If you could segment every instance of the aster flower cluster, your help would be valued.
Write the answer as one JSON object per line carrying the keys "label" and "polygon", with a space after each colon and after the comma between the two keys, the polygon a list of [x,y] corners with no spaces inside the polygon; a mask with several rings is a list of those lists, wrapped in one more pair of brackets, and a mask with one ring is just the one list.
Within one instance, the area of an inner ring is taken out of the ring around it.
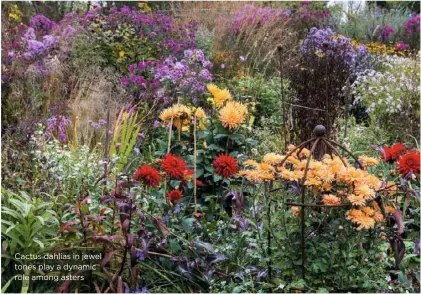
{"label": "aster flower cluster", "polygon": [[179,61],[174,57],[168,57],[162,63],[158,63],[156,68],[153,70],[156,79],[157,79],[162,83],[168,82],[178,91],[192,98],[193,103],[197,103],[201,93],[205,91],[205,85],[211,81],[213,77],[209,70],[211,69],[212,63],[206,59],[202,51],[200,50],[186,50],[184,53],[184,57]]}
{"label": "aster flower cluster", "polygon": [[405,24],[405,36],[409,37],[417,34],[419,39],[420,29],[420,15],[418,14],[414,14]]}
{"label": "aster flower cluster", "polygon": [[57,24],[53,21],[49,19],[45,16],[41,14],[36,14],[30,21],[30,26],[36,30],[36,32],[41,34],[42,35],[46,35],[52,32],[52,30],[56,28]]}
{"label": "aster flower cluster", "polygon": [[67,126],[71,124],[71,120],[63,116],[59,115],[58,116],[54,116],[46,120],[47,126],[45,133],[46,138],[51,138],[55,132],[57,135],[59,140],[63,143],[67,142],[67,137],[66,130]]}
{"label": "aster flower cluster", "polygon": [[[205,85],[213,79],[212,75],[210,71],[212,67],[212,63],[206,59],[202,51],[193,49],[184,51],[184,56],[179,60],[174,56],[167,57],[165,60],[149,61],[142,61],[137,64],[133,64],[128,67],[129,72],[129,76],[121,78],[121,82],[124,86],[132,88],[137,94],[139,90],[141,99],[152,99],[162,101],[164,105],[172,104],[171,92],[176,91],[191,99],[194,104],[198,103],[201,96],[205,89]],[[146,89],[150,90],[151,94],[144,93]]]}
{"label": "aster flower cluster", "polygon": [[28,61],[34,58],[42,55],[50,49],[53,48],[56,43],[56,38],[51,35],[44,35],[41,41],[36,40],[35,32],[33,28],[30,27],[23,36],[22,41],[23,45],[26,50],[23,55]]}
{"label": "aster flower cluster", "polygon": [[388,25],[390,26],[383,26],[381,29],[381,39],[383,42],[387,40],[395,31],[395,28],[394,30],[393,26]]}
{"label": "aster flower cluster", "polygon": [[334,58],[335,62],[344,64],[348,68],[353,71],[358,71],[362,67],[368,56],[368,52],[367,47],[360,45],[354,47],[351,39],[337,34],[331,28],[323,29],[311,28],[309,33],[303,43],[300,49],[304,55],[313,58],[318,58],[327,57]]}
{"label": "aster flower cluster", "polygon": [[384,56],[379,59],[379,65],[387,69],[387,71],[365,70],[359,75],[352,85],[353,93],[355,96],[354,104],[362,103],[366,105],[369,113],[373,112],[377,114],[397,114],[407,115],[408,108],[411,104],[412,97],[419,97],[420,93],[419,80],[419,68],[418,61],[409,58],[388,56]]}
{"label": "aster flower cluster", "polygon": [[183,51],[195,48],[195,37],[198,27],[198,23],[193,22],[182,26],[177,26],[172,18],[166,15],[157,13],[153,14],[148,13],[125,6],[120,9],[114,6],[109,9],[109,13],[105,16],[101,11],[101,6],[87,12],[85,16],[79,22],[88,29],[94,28],[96,22],[100,23],[102,32],[115,31],[123,24],[127,24],[135,29],[136,35],[144,39],[148,39],[148,43],[153,44],[156,49],[157,56],[168,56],[173,55],[177,57],[182,57]]}

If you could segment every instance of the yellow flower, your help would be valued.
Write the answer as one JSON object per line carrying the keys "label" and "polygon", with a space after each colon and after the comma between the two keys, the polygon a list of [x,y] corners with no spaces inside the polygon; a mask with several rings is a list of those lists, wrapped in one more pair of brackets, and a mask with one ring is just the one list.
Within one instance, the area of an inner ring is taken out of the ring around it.
{"label": "yellow flower", "polygon": [[214,95],[220,91],[220,90],[216,85],[212,84],[208,84],[207,86],[207,90],[214,96],[216,96]]}
{"label": "yellow flower", "polygon": [[263,158],[263,162],[273,165],[279,164],[284,158],[284,157],[278,154],[274,153],[266,153]]}
{"label": "yellow flower", "polygon": [[360,156],[358,159],[361,164],[365,166],[377,166],[379,162],[376,158],[365,156]]}
{"label": "yellow flower", "polygon": [[254,167],[258,165],[258,163],[254,160],[249,159],[247,160],[242,164],[245,166],[254,166]]}
{"label": "yellow flower", "polygon": [[348,220],[352,220],[350,221],[355,222],[355,220],[363,216],[364,216],[364,214],[361,210],[357,209],[351,209],[346,212],[346,219]]}
{"label": "yellow flower", "polygon": [[188,107],[182,104],[175,104],[173,106],[163,110],[159,116],[159,118],[163,121],[167,123],[171,121],[171,119],[173,120],[173,124],[177,129],[181,130],[184,126],[188,126],[191,116],[191,109]]}
{"label": "yellow flower", "polygon": [[393,215],[395,211],[395,208],[391,206],[385,206],[385,208],[386,212],[390,215]]}
{"label": "yellow flower", "polygon": [[119,57],[124,57],[125,53],[124,51],[119,51]]}
{"label": "yellow flower", "polygon": [[232,97],[228,89],[218,90],[213,96],[214,96],[214,103],[215,107],[219,109],[220,108],[223,106],[226,101],[232,100]]}
{"label": "yellow flower", "polygon": [[219,118],[225,128],[234,129],[236,128],[243,123],[244,123],[246,114],[247,114],[247,109],[245,105],[239,102],[233,101],[228,101],[224,107],[220,109],[219,114]]}
{"label": "yellow flower", "polygon": [[373,218],[366,215],[364,215],[357,218],[356,217],[355,222],[360,225],[357,228],[357,230],[368,229],[373,228],[375,224],[375,220]]}
{"label": "yellow flower", "polygon": [[206,128],[206,115],[204,111],[201,107],[198,107],[195,111],[195,115],[199,122],[199,127],[201,130],[205,130]]}
{"label": "yellow flower", "polygon": [[355,190],[355,194],[356,194],[363,197],[363,198],[367,200],[367,199],[371,199],[375,197],[375,191],[372,189],[367,185],[358,185]]}
{"label": "yellow flower", "polygon": [[340,199],[336,196],[331,194],[325,194],[322,198],[322,202],[326,205],[339,205],[341,203]]}
{"label": "yellow flower", "polygon": [[375,210],[370,207],[364,207],[362,210],[365,214],[369,216],[373,216],[375,214]]}
{"label": "yellow flower", "polygon": [[377,222],[382,222],[384,221],[384,217],[383,214],[377,211],[375,211],[372,217],[373,217],[373,219]]}
{"label": "yellow flower", "polygon": [[351,194],[348,196],[348,200],[353,204],[351,205],[360,206],[364,206],[366,201],[362,195],[357,195]]}

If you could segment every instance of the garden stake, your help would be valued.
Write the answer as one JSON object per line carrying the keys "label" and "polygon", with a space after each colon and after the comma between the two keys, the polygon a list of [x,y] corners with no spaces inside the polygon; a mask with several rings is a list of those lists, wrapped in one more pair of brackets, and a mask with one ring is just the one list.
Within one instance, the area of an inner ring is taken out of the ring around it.
{"label": "garden stake", "polygon": [[194,190],[193,188],[194,204],[194,214],[196,217],[197,211],[197,168],[197,151],[196,132],[197,128],[196,124],[197,124],[196,118],[197,118],[195,113],[194,118],[194,130],[193,134],[194,142],[194,178],[193,182]]}
{"label": "garden stake", "polygon": [[[362,164],[358,160],[351,152],[341,145],[329,139],[325,138],[326,128],[322,125],[317,125],[314,130],[315,137],[300,144],[291,150],[278,165],[282,167],[290,156],[295,152],[299,155],[304,148],[312,143],[310,153],[307,160],[306,165],[301,183],[302,188],[301,191],[301,203],[290,202],[284,203],[289,206],[297,206],[301,207],[301,239],[302,279],[305,280],[306,245],[305,228],[305,207],[328,207],[326,208],[344,207],[349,206],[349,204],[341,205],[322,205],[309,203],[305,203],[305,199],[306,191],[304,183],[306,182],[307,174],[312,156],[315,156],[316,148],[321,145],[318,143],[323,143],[326,149],[325,154],[336,153],[346,168],[347,164],[339,152],[334,146],[336,146],[348,154],[354,159],[356,164],[362,169]],[[280,190],[280,188],[269,189],[269,193]],[[270,245],[270,240],[268,235],[268,242]]]}

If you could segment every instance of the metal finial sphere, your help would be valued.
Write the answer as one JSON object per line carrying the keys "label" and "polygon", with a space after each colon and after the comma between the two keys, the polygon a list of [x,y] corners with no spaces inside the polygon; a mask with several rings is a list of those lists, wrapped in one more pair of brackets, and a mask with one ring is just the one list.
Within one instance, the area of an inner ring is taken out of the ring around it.
{"label": "metal finial sphere", "polygon": [[325,135],[326,133],[326,128],[322,125],[317,125],[314,130],[314,134],[318,137],[321,137]]}

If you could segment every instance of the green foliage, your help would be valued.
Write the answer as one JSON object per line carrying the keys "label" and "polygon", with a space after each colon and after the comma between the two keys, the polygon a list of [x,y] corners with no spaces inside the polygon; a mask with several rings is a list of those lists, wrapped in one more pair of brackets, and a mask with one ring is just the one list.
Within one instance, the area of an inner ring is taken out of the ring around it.
{"label": "green foliage", "polygon": [[[3,272],[2,283],[7,275],[10,279],[17,274],[22,274],[22,272],[15,270],[14,264],[20,264],[27,265],[31,263],[32,259],[20,259],[16,254],[24,255],[29,254],[35,255],[50,251],[54,246],[57,240],[57,231],[59,222],[53,209],[53,204],[47,196],[46,199],[36,198],[31,198],[26,192],[22,191],[18,194],[2,189],[2,206],[1,210],[2,216],[1,224],[2,246],[6,252],[2,254],[4,261],[2,269],[8,268],[8,272]],[[22,293],[26,293],[30,286],[28,281],[23,281],[21,288]],[[23,273],[29,277],[32,271],[25,269]],[[13,289],[17,285],[12,285]]]}
{"label": "green foliage", "polygon": [[[261,74],[255,74],[257,75],[243,77],[235,81],[236,92],[238,92],[241,98],[246,100],[255,105],[255,123],[259,126],[261,125],[263,119],[271,119],[275,126],[283,123],[282,110],[282,103],[283,99],[286,101],[288,95],[291,95],[288,80],[284,79],[282,85],[280,77],[274,77],[267,79]],[[282,94],[286,96],[283,98]]]}
{"label": "green foliage", "polygon": [[395,32],[390,40],[393,42],[397,42],[405,39],[404,35],[405,31],[404,24],[409,18],[411,11],[406,8],[398,8],[389,11],[376,9],[368,9],[353,11],[351,10],[347,15],[347,21],[342,23],[341,19],[344,12],[340,11],[335,15],[333,17],[335,29],[337,33],[356,40],[363,43],[374,42],[382,42],[381,37],[381,26],[391,26],[394,28]]}
{"label": "green foliage", "polygon": [[117,174],[122,171],[123,168],[126,164],[129,156],[132,151],[139,133],[140,127],[137,120],[138,114],[139,113],[131,114],[128,112],[121,111],[118,119],[116,123],[110,148],[110,153],[111,159],[114,155],[118,158],[117,161],[118,161],[116,169]]}

